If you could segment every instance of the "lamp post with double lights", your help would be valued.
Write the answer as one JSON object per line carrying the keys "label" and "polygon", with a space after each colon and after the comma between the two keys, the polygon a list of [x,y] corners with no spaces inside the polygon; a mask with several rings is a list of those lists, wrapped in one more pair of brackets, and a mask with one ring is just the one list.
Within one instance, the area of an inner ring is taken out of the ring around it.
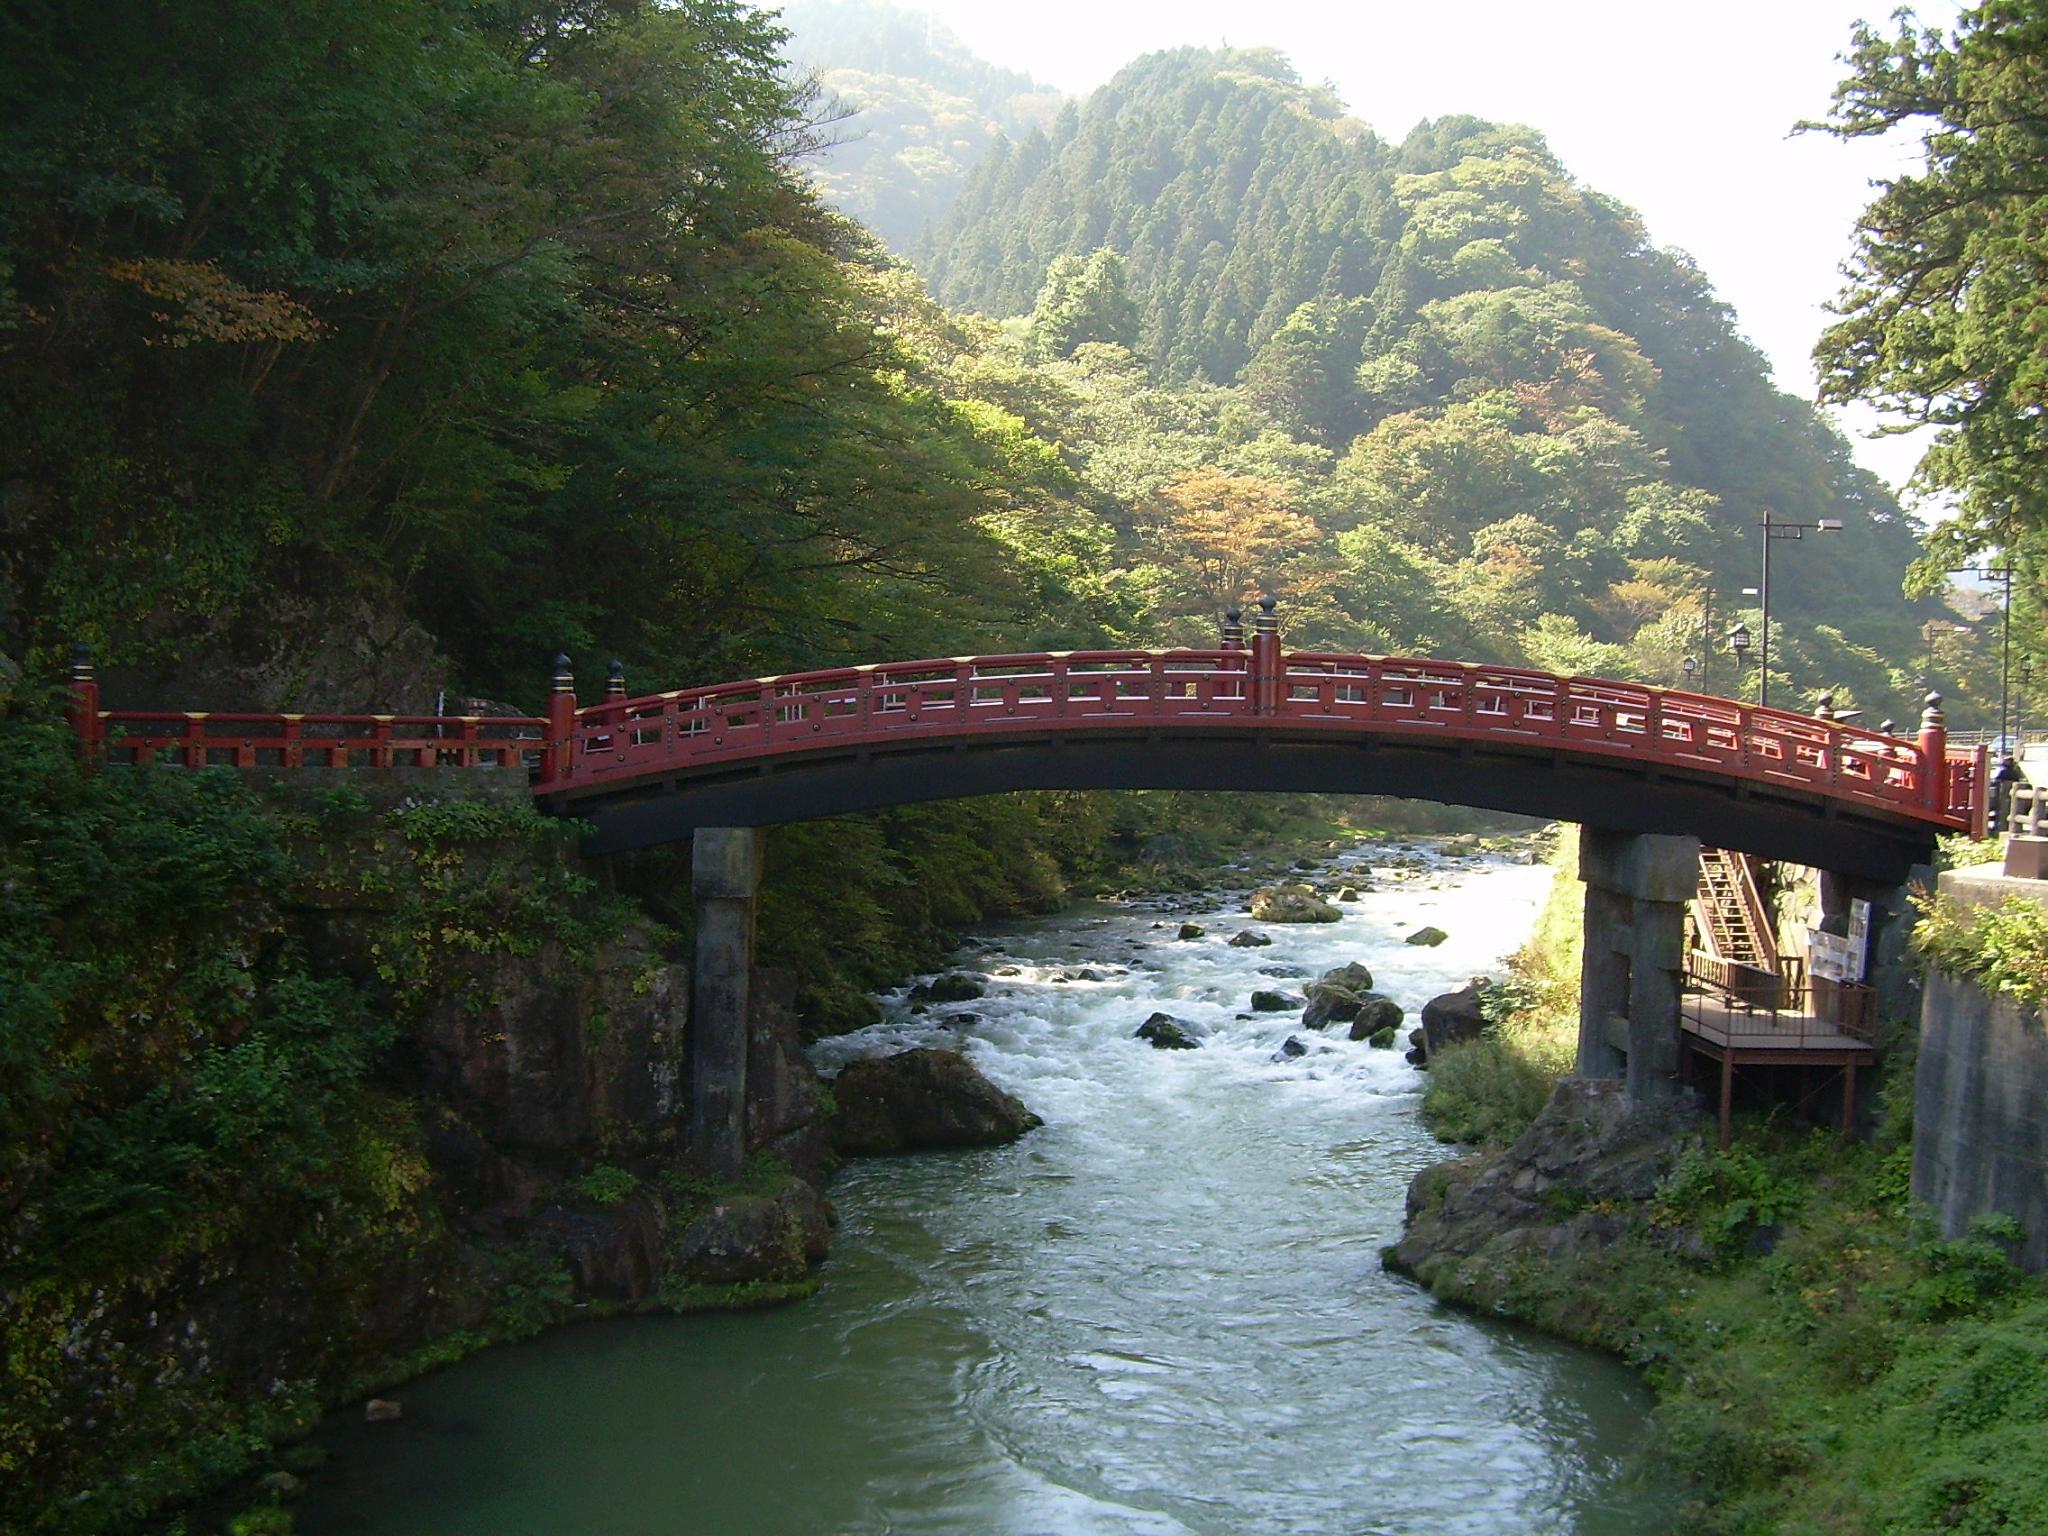
{"label": "lamp post with double lights", "polygon": [[1770,637],[1770,569],[1772,544],[1779,540],[1802,540],[1805,532],[1840,532],[1844,526],[1840,519],[1821,519],[1811,522],[1782,522],[1775,519],[1770,509],[1765,508],[1759,523],[1764,531],[1762,571],[1759,593],[1761,613],[1759,706],[1768,706]]}

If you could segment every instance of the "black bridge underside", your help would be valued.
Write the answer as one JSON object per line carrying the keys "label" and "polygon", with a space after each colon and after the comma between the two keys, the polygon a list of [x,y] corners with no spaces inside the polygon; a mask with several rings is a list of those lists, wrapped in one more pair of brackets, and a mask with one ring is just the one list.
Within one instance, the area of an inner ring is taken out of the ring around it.
{"label": "black bridge underside", "polygon": [[1382,795],[1517,813],[1622,832],[1690,835],[1707,844],[1897,885],[1933,856],[1936,828],[1897,820],[1808,792],[1548,749],[1348,734],[1340,739],[1263,730],[1243,735],[1162,732],[964,741],[934,738],[816,754],[788,755],[667,780],[550,796],[548,809],[593,823],[585,854],[614,854],[686,839],[699,827],[765,826],[923,802],[1022,790],[1158,789]]}

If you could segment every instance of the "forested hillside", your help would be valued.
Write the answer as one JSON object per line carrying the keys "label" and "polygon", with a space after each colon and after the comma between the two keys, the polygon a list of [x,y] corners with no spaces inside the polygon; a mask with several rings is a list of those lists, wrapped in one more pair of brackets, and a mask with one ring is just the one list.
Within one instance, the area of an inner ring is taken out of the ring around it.
{"label": "forested hillside", "polygon": [[828,144],[809,160],[810,171],[832,205],[863,223],[899,253],[910,253],[948,212],[967,174],[1000,135],[1013,136],[1051,122],[1063,98],[1022,74],[978,59],[932,17],[876,0],[792,0],[778,7],[779,23],[790,30],[787,55],[801,77],[814,78],[823,91]]}
{"label": "forested hillside", "polygon": [[[1143,58],[1044,132],[997,145],[971,178],[928,258],[938,300],[998,319],[1038,379],[1083,400],[1085,421],[1040,419],[1095,491],[1124,505],[1126,549],[1177,574],[1179,607],[1190,619],[1234,582],[1273,582],[1321,643],[1406,648],[1681,683],[1686,654],[1707,662],[1706,684],[1734,692],[1733,661],[1708,654],[1758,581],[1761,512],[1789,522],[1841,519],[1846,531],[1781,553],[1772,615],[1775,698],[1795,702],[1831,687],[1882,714],[1911,718],[1914,676],[1931,671],[1964,695],[1986,687],[1963,638],[1898,594],[1917,536],[1892,497],[1808,404],[1779,390],[1702,273],[1681,255],[1656,248],[1633,212],[1575,181],[1533,130],[1448,116],[1389,146],[1270,50],[1178,51]],[[1212,572],[1208,592],[1188,591],[1193,566]]]}
{"label": "forested hillside", "polygon": [[451,11],[429,0],[259,5],[218,2],[99,13],[33,2],[0,21],[0,87],[10,118],[0,157],[0,407],[11,450],[0,490],[0,649],[39,668],[74,638],[95,642],[131,704],[159,674],[178,683],[180,704],[379,708],[431,705],[434,684],[531,703],[558,648],[599,674],[614,653],[650,683],[708,680],[820,661],[1100,634],[1091,605],[1046,575],[1058,498],[1035,493],[1043,455],[976,404],[945,398],[882,327],[860,232],[823,208],[791,164],[815,142],[765,19],[725,0]]}

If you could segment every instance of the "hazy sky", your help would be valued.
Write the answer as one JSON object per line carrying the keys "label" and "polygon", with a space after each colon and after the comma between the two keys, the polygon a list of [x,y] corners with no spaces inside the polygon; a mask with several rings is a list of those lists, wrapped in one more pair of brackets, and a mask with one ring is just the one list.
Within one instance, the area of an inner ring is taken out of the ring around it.
{"label": "hazy sky", "polygon": [[[1689,250],[1735,311],[1742,331],[1769,356],[1783,388],[1811,397],[1810,348],[1823,327],[1856,216],[1870,199],[1870,181],[1915,163],[1915,143],[1846,144],[1821,134],[1790,135],[1794,122],[1825,115],[1855,20],[1888,17],[1895,0],[1720,0],[1710,5],[1668,0],[1348,0],[898,0],[937,15],[977,53],[1068,91],[1085,92],[1142,52],[1187,44],[1278,45],[1306,78],[1333,84],[1354,114],[1397,141],[1420,119],[1459,112],[1534,125],[1580,180],[1639,209],[1657,243]],[[1866,442],[1850,421],[1859,459],[1897,485],[1918,452],[1904,440]],[[1957,12],[1956,0],[1921,0],[1921,15],[1946,24]]]}

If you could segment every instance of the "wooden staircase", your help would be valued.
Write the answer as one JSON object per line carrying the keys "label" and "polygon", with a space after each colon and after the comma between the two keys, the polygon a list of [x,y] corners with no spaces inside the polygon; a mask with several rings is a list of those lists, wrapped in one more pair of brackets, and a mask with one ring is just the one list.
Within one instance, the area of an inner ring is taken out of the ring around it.
{"label": "wooden staircase", "polygon": [[1771,922],[1757,886],[1754,864],[1749,855],[1702,846],[1697,889],[1691,907],[1694,944],[1688,968],[1697,978],[1731,993],[1755,1000],[1775,995],[1781,989],[1783,969]]}

